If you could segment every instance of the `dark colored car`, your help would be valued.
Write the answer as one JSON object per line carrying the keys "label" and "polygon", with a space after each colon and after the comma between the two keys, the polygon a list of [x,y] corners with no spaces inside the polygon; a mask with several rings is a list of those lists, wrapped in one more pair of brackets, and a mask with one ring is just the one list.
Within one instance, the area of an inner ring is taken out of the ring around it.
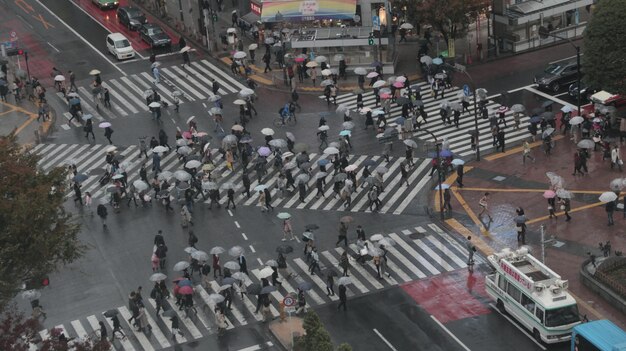
{"label": "dark colored car", "polygon": [[574,61],[573,63],[556,63],[548,65],[542,74],[536,75],[534,81],[538,86],[540,88],[550,90],[555,93],[560,91],[561,88],[577,81],[577,65]]}
{"label": "dark colored car", "polygon": [[110,9],[118,7],[119,3],[118,0],[92,0],[93,3],[101,9]]}
{"label": "dark colored car", "polygon": [[[581,99],[583,101],[589,101],[592,95],[600,90],[593,87],[588,86],[581,81],[580,85]],[[575,82],[570,85],[568,89],[568,93],[572,98],[577,99],[578,99],[578,86],[577,82]]]}
{"label": "dark colored car", "polygon": [[117,17],[119,22],[124,25],[130,30],[138,30],[143,25],[147,23],[147,20],[143,13],[138,9],[134,7],[130,6],[124,6],[117,9]]}
{"label": "dark colored car", "polygon": [[171,47],[171,39],[157,24],[146,23],[140,28],[139,32],[142,39],[149,44],[152,48],[157,47]]}

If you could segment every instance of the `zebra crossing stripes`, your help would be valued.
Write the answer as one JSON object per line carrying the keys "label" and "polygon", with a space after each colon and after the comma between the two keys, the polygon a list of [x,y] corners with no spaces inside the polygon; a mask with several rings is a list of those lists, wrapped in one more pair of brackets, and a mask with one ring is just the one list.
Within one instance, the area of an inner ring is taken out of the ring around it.
{"label": "zebra crossing stripes", "polygon": [[[422,189],[434,186],[434,180],[428,176],[430,160],[416,160],[416,166],[409,170],[408,186],[401,179],[400,165],[407,160],[403,157],[393,158],[389,164],[380,156],[349,155],[348,159],[350,163],[358,166],[357,177],[360,184],[364,181],[361,176],[362,166],[366,160],[374,162],[370,169],[374,169],[380,165],[387,167],[389,171],[383,175],[384,190],[379,197],[383,203],[378,212],[402,214]],[[54,167],[65,167],[70,164],[76,164],[78,173],[88,175],[87,179],[81,183],[82,192],[90,192],[94,198],[107,195],[104,191],[107,187],[100,185],[99,180],[106,168],[106,150],[110,145],[96,144],[41,144],[31,151],[43,156],[38,165],[41,170],[48,171]],[[273,166],[268,166],[267,173],[261,181],[270,189],[273,207],[305,209],[329,211],[336,210],[343,210],[351,212],[370,212],[367,189],[357,187],[352,195],[351,206],[346,208],[342,199],[333,191],[332,172],[326,177],[327,183],[322,189],[324,196],[317,198],[317,192],[315,175],[308,181],[304,202],[300,201],[299,192],[288,192],[282,197],[275,185],[280,171]],[[128,185],[139,178],[139,171],[143,163],[151,176],[152,158],[149,150],[147,160],[135,144],[127,147],[119,147],[118,152],[126,171]],[[223,164],[219,164],[213,174],[220,175],[219,183],[229,182],[239,187],[242,183],[242,173],[240,167],[233,172],[227,171]],[[182,168],[182,164],[177,157],[176,153],[172,151],[163,156],[161,160],[161,169],[173,172]],[[259,196],[254,191],[252,197],[235,196],[236,205],[257,206]],[[311,153],[311,169],[318,170],[318,161],[326,158],[326,155]],[[220,204],[226,204],[227,197],[222,189]],[[251,189],[259,185],[257,177],[251,176],[254,180],[251,184]],[[292,174],[294,178],[303,173],[303,170],[299,169]],[[268,165],[273,164],[273,156],[269,156]],[[66,197],[73,196],[71,192]]]}
{"label": "zebra crossing stripes", "polygon": [[[352,297],[381,290],[398,284],[439,274],[424,264],[431,263],[440,267],[442,272],[466,268],[467,250],[436,224],[430,224],[425,228],[417,227],[386,234],[397,242],[396,246],[388,247],[387,264],[390,277],[384,275],[382,279],[378,279],[375,266],[371,260],[362,265],[352,261],[349,274],[353,283],[348,285],[347,295]],[[183,336],[177,335],[173,341],[168,319],[156,314],[156,305],[153,299],[145,298],[147,319],[152,328],[150,333],[145,334],[136,330],[126,322],[132,316],[126,306],[112,308],[119,312],[121,325],[128,338],[116,338],[113,342],[114,349],[127,351],[158,350],[170,348],[173,344],[196,340],[208,335],[214,334],[217,330],[214,320],[215,303],[208,294],[219,291],[220,286],[218,282],[212,281],[208,290],[196,283],[193,298],[198,311],[188,316],[175,305],[173,297],[165,300],[166,309],[173,308],[179,319]],[[326,295],[326,284],[322,276],[309,274],[307,262],[298,257],[292,258],[287,256],[287,268],[292,274],[291,280],[281,277],[282,285],[275,291],[270,294],[272,299],[271,312],[274,317],[280,315],[275,306],[288,294],[294,293],[297,285],[305,281],[311,282],[313,287],[305,295],[308,307],[313,307],[338,301],[337,295],[332,296]],[[242,300],[239,294],[233,294],[232,310],[226,310],[227,329],[232,329],[244,326],[261,320],[261,316],[256,313],[256,297],[252,295],[244,295]],[[111,331],[112,325],[111,320],[101,315],[89,315],[55,327],[65,330],[65,336],[83,338],[91,336],[99,330],[99,320],[105,320]],[[322,270],[333,269],[342,272],[338,265],[343,249],[333,248],[320,253],[320,263]],[[246,284],[261,283],[258,275],[260,268],[251,269]],[[355,244],[350,244],[348,252],[350,256],[355,256],[358,249]],[[50,330],[41,330],[40,335],[47,338]],[[407,240],[416,237],[420,239]]]}
{"label": "zebra crossing stripes", "polygon": [[[205,99],[214,95],[212,91],[213,79],[221,85],[217,93],[223,96],[230,94],[236,94],[246,86],[237,80],[238,78],[227,74],[207,60],[201,60],[192,63],[190,67],[183,68],[179,66],[161,67],[161,82],[154,85],[154,77],[148,72],[142,72],[123,77],[108,79],[101,85],[109,90],[111,104],[110,108],[105,108],[102,101],[95,101],[90,86],[80,86],[76,92],[80,96],[83,112],[91,114],[98,120],[110,120],[120,117],[127,117],[145,113],[149,111],[144,93],[149,90],[156,89],[161,96],[162,101],[172,105],[173,98],[172,94],[176,89],[183,94],[179,99],[181,104]],[[63,97],[62,93],[56,93],[57,97],[67,105],[67,100]],[[76,128],[81,125],[73,123]]]}
{"label": "zebra crossing stripes", "polygon": [[[422,127],[435,134],[437,138],[446,137],[450,143],[450,149],[457,154],[463,156],[472,155],[470,139],[467,132],[474,129],[474,106],[470,103],[469,112],[463,110],[460,120],[460,127],[456,128],[441,121],[439,114],[439,107],[442,101],[455,102],[460,102],[459,94],[463,91],[457,87],[446,90],[446,98],[435,100],[433,96],[426,94],[424,90],[430,89],[427,83],[421,82],[411,86],[418,87],[424,92],[422,99],[424,108],[428,114],[428,121]],[[529,135],[526,129],[529,119],[526,115],[521,118],[520,128],[516,130],[513,126],[512,112],[508,111],[505,115],[509,123],[505,129],[506,135],[506,142],[510,143],[524,139]],[[479,141],[480,148],[484,150],[493,148],[491,140],[491,132],[489,121],[479,118],[478,125],[481,137]],[[337,104],[345,104],[352,110],[356,112],[356,95],[352,93],[338,95]],[[400,128],[394,121],[401,116],[401,107],[393,103],[387,120],[389,127]],[[368,92],[363,95],[363,105],[375,109],[375,96]],[[413,136],[426,141],[432,141],[430,134],[418,130],[413,132]],[[490,100],[487,104],[487,108],[491,111],[496,109],[502,105]],[[325,96],[320,96],[320,99],[325,99]]]}

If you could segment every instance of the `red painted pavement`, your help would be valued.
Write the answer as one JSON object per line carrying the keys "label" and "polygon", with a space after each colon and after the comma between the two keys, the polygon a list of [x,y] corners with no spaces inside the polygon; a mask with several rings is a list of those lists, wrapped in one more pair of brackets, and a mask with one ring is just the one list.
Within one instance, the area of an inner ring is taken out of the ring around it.
{"label": "red painted pavement", "polygon": [[[129,30],[124,25],[120,24],[117,18],[116,9],[102,10],[98,7],[90,0],[74,0],[74,3],[83,9],[111,32],[119,32],[125,35],[131,42],[135,51],[150,50],[149,44],[142,40],[138,32]],[[147,13],[143,12],[149,23],[158,24],[169,36],[172,40],[172,45],[176,45],[178,42],[179,36],[171,31],[158,20]],[[129,4],[127,0],[119,0],[119,6],[128,6]]]}
{"label": "red painted pavement", "polygon": [[412,282],[401,285],[402,289],[430,314],[435,316],[441,323],[445,323],[457,320],[491,313],[491,309],[477,298],[484,299],[488,298],[484,286],[484,275],[477,273],[469,274],[465,269],[453,272],[443,274],[427,279]]}
{"label": "red painted pavement", "polygon": [[[18,37],[18,47],[28,52],[30,75],[38,78],[40,82],[52,84],[52,78],[50,74],[55,63],[48,59],[54,51],[38,38],[33,35],[31,29],[24,26],[23,22],[14,18],[4,18],[4,16],[0,16],[0,32],[7,35],[7,37],[0,37],[2,41],[8,40],[8,34],[12,31],[15,31]],[[26,72],[26,64],[23,56],[19,57],[21,68]],[[14,56],[9,59],[16,62],[18,56]]]}

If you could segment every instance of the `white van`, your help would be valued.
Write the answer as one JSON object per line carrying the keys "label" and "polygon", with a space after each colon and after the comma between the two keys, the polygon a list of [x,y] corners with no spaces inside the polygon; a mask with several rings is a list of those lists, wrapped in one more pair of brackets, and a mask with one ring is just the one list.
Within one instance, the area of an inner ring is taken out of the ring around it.
{"label": "white van", "polygon": [[125,36],[120,33],[112,33],[107,36],[106,40],[106,44],[109,52],[113,55],[119,60],[132,58],[135,56],[135,52],[129,40]]}

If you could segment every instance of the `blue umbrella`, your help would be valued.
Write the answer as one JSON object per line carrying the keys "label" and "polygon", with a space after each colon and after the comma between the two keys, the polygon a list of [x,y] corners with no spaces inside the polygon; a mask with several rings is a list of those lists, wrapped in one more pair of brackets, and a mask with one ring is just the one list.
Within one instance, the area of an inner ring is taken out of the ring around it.
{"label": "blue umbrella", "polygon": [[343,130],[338,134],[341,136],[350,136],[351,134],[352,133],[348,130]]}
{"label": "blue umbrella", "polygon": [[77,105],[80,104],[80,99],[78,98],[72,98],[69,100],[69,104],[73,106],[73,105]]}
{"label": "blue umbrella", "polygon": [[374,61],[369,65],[372,67],[382,66],[382,63],[378,61]]}
{"label": "blue umbrella", "polygon": [[87,120],[91,119],[94,117],[90,114],[84,114],[82,117],[82,119],[86,121]]}
{"label": "blue umbrella", "polygon": [[438,57],[433,59],[433,64],[438,65],[439,65],[443,64],[443,60],[440,58]]}
{"label": "blue umbrella", "polygon": [[[449,189],[450,187],[450,185],[446,184],[441,184],[441,189]],[[440,190],[440,186],[438,185],[433,189],[436,190]]]}
{"label": "blue umbrella", "polygon": [[450,157],[454,154],[449,150],[444,150],[441,152],[441,156],[444,157]]}
{"label": "blue umbrella", "polygon": [[539,123],[541,121],[541,117],[539,116],[534,116],[530,118],[530,123]]}
{"label": "blue umbrella", "polygon": [[396,119],[395,122],[395,123],[399,125],[403,125],[405,122],[405,118],[401,117],[400,117]]}
{"label": "blue umbrella", "polygon": [[78,174],[71,179],[75,182],[81,183],[87,179],[88,179],[88,176],[84,174]]}
{"label": "blue umbrella", "polygon": [[228,284],[232,285],[236,283],[236,280],[234,278],[230,277],[227,277],[222,280],[222,285],[226,285]]}
{"label": "blue umbrella", "polygon": [[326,159],[321,159],[318,161],[318,165],[323,166],[327,165],[330,161]]}
{"label": "blue umbrella", "polygon": [[191,286],[194,284],[190,281],[192,280],[185,279],[180,281],[179,280],[178,285],[180,287],[187,286]]}

